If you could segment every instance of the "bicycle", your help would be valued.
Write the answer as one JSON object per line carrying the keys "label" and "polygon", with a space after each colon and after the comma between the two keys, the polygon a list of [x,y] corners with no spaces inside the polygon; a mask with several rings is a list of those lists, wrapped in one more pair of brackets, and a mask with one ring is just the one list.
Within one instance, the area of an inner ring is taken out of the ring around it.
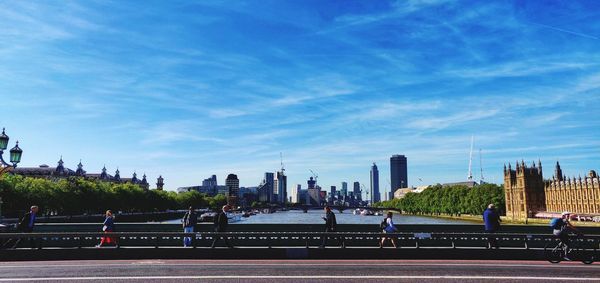
{"label": "bicycle", "polygon": [[580,261],[585,264],[591,264],[594,262],[596,249],[588,249],[582,245],[583,235],[578,235],[578,237],[571,237],[575,239],[573,239],[570,244],[570,251],[566,254],[566,245],[559,239],[556,245],[552,242],[548,243],[544,248],[544,253],[546,260],[552,263],[558,263],[565,259],[572,260],[576,260]]}

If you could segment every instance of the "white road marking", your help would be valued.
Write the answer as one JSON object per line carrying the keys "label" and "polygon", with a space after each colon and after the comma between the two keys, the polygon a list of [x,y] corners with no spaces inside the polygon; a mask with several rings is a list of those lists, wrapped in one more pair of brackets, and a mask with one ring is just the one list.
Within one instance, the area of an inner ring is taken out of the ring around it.
{"label": "white road marking", "polygon": [[[225,267],[246,266],[272,266],[276,267],[283,266],[330,266],[351,266],[355,267],[366,266],[373,266],[369,264],[351,263],[166,263],[158,261],[152,261],[138,261],[127,263],[111,263],[89,264],[65,264],[43,265],[34,264],[28,265],[3,265],[0,262],[0,269],[5,268],[28,268],[35,267],[36,269],[41,268],[83,267],[104,267],[108,266],[125,267],[129,265],[144,266],[221,266]],[[398,263],[377,263],[376,266],[442,266],[455,267],[460,266],[471,267],[475,266],[480,267],[525,267],[529,268],[533,267],[546,268],[599,268],[594,265],[580,265],[558,264],[518,264],[486,263],[407,263],[400,262]]]}
{"label": "white road marking", "polygon": [[207,279],[422,279],[420,280],[431,279],[474,280],[518,280],[541,281],[600,281],[600,277],[591,278],[571,277],[556,277],[510,276],[353,276],[339,275],[335,276],[330,276],[148,276],[140,277],[136,276],[90,277],[47,277],[25,278],[6,278],[0,279],[0,282],[16,282],[47,281],[89,281],[100,280],[104,281],[125,280],[164,280],[187,279],[198,279],[196,280]]}

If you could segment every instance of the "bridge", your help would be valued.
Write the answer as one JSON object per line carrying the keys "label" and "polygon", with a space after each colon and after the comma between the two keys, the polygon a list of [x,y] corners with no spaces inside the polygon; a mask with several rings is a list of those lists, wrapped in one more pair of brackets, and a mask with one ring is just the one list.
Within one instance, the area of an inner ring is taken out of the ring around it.
{"label": "bridge", "polygon": [[[212,258],[285,259],[424,259],[542,259],[544,246],[557,243],[555,237],[547,232],[546,227],[524,226],[503,226],[505,232],[491,235],[500,243],[500,250],[491,250],[486,247],[489,234],[481,233],[481,225],[398,225],[399,232],[392,234],[382,234],[376,225],[360,225],[344,224],[338,225],[338,232],[321,232],[323,225],[269,224],[248,224],[230,225],[230,231],[223,233],[211,232],[212,225],[204,224],[197,225],[195,233],[181,233],[179,224],[141,224],[120,224],[116,227],[121,231],[112,234],[119,239],[119,248],[99,248],[94,247],[105,234],[98,232],[98,224],[42,224],[36,227],[36,233],[0,233],[0,243],[10,239],[24,239],[23,243],[28,244],[29,237],[34,240],[36,250],[30,249],[28,245],[12,250],[0,250],[0,259],[24,260],[33,256],[40,259],[94,259],[98,257],[120,259],[208,259]],[[597,228],[586,227],[582,229],[587,236],[578,240],[596,254],[600,245],[600,234]],[[215,237],[227,237],[237,249],[233,250],[217,248],[211,250],[210,245]],[[399,249],[379,248],[378,241],[383,235],[397,239]],[[193,247],[188,249],[182,247],[183,237],[193,237]],[[328,237],[330,246],[323,249],[317,248],[321,245],[323,237]],[[344,239],[345,247],[338,247],[339,239]]]}
{"label": "bridge", "polygon": [[[24,244],[16,249],[0,250],[0,282],[60,282],[64,281],[85,282],[96,281],[111,282],[229,282],[235,279],[256,282],[288,282],[301,281],[338,282],[388,282],[453,282],[466,280],[470,282],[492,281],[499,282],[510,280],[544,282],[587,281],[600,280],[597,267],[572,262],[553,265],[545,261],[544,246],[556,245],[556,239],[546,232],[548,227],[511,225],[502,226],[505,232],[492,235],[499,241],[500,249],[487,249],[487,239],[491,235],[480,232],[482,225],[399,225],[400,232],[384,235],[398,239],[399,248],[378,248],[378,241],[383,234],[377,231],[377,225],[339,225],[340,233],[315,232],[323,225],[250,224],[230,225],[231,231],[223,233],[210,232],[211,225],[199,224],[196,233],[173,232],[180,230],[180,225],[162,224],[119,224],[120,231],[112,235],[119,238],[119,247],[94,248],[104,234],[98,231],[98,224],[40,224],[36,233],[0,233],[0,243],[9,239],[23,239]],[[597,257],[600,238],[597,228],[583,228],[587,235],[577,241],[589,248],[590,255]],[[227,237],[234,246],[234,250],[222,246],[212,249],[210,245],[215,237]],[[183,237],[193,237],[192,247],[182,248]],[[323,237],[330,237],[329,246],[319,249]],[[338,238],[345,239],[345,247],[338,246]],[[29,247],[28,238],[34,239],[35,249]]]}
{"label": "bridge", "polygon": [[[381,207],[359,206],[354,206],[332,205],[327,205],[333,210],[338,211],[340,214],[347,210],[353,210],[357,209],[375,211],[398,211],[398,208],[388,207]],[[294,210],[302,210],[306,212],[309,210],[323,210],[325,206],[311,205],[300,205],[285,207],[287,206],[276,205],[271,206],[260,207],[262,208],[269,208],[279,210],[283,209]]]}

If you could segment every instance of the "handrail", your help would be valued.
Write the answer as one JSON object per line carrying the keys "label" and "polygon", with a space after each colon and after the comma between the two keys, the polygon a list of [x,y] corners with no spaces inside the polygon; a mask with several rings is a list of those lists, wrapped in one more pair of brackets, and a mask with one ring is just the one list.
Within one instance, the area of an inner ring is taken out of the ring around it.
{"label": "handrail", "polygon": [[[451,232],[447,233],[433,232],[408,232],[392,233],[370,232],[194,232],[190,233],[178,232],[113,232],[109,234],[102,232],[45,232],[43,233],[0,233],[0,239],[5,238],[31,238],[54,237],[80,237],[85,236],[90,237],[104,237],[108,235],[116,237],[139,236],[151,236],[188,237],[201,235],[204,236],[249,236],[256,235],[264,236],[268,235],[275,236],[316,236],[339,237],[373,236],[378,237],[405,237],[428,238],[457,237],[486,237],[504,238],[508,237],[517,238],[521,237],[526,238],[554,238],[555,236],[551,234],[504,233],[496,233],[492,234],[484,233],[457,233]],[[600,235],[587,235],[582,238],[593,239],[600,239]]]}

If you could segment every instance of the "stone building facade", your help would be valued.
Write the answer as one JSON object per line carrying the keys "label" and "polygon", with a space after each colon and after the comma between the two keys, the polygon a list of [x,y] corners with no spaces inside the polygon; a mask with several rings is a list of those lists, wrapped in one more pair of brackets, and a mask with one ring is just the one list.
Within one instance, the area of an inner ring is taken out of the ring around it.
{"label": "stone building facade", "polygon": [[591,170],[587,176],[575,178],[567,178],[563,175],[558,162],[555,170],[560,174],[555,174],[552,180],[548,181],[545,188],[546,198],[546,210],[555,212],[562,211],[568,211],[580,214],[600,214],[600,179],[595,171]]}
{"label": "stone building facade", "polygon": [[[37,167],[18,167],[11,170],[12,174],[20,175],[28,177],[43,178],[54,180],[71,177],[81,177],[90,180],[97,180],[116,183],[130,183],[138,185],[141,189],[148,190],[149,188],[149,184],[147,181],[145,173],[140,181],[137,177],[137,175],[134,171],[132,178],[121,178],[119,170],[117,169],[114,175],[115,176],[108,174],[107,169],[103,166],[101,173],[89,173],[83,169],[83,165],[80,160],[75,171],[64,166],[64,163],[61,157],[55,168],[44,164]],[[159,177],[157,185],[161,189],[164,184],[164,178]]]}
{"label": "stone building facade", "polygon": [[542,165],[539,160],[537,165],[534,163],[529,167],[522,161],[516,163],[516,167],[513,171],[511,164],[504,168],[504,182],[506,209],[506,216],[515,219],[523,219],[531,217],[540,212],[555,212],[568,211],[578,214],[600,214],[600,180],[595,171],[590,171],[589,176],[582,178],[567,178],[563,175],[559,163],[556,164],[554,176],[549,180],[544,180],[542,170]]}

